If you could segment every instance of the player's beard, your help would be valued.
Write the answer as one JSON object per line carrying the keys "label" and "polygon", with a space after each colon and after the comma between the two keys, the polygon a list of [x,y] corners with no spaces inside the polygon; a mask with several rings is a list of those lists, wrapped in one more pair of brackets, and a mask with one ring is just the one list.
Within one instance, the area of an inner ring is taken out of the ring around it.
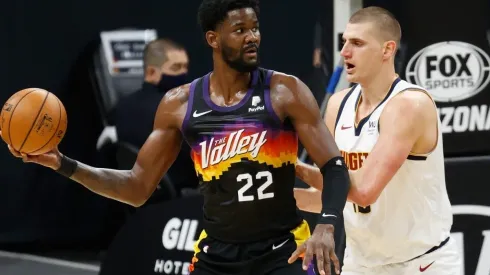
{"label": "player's beard", "polygon": [[241,49],[238,54],[236,50],[226,45],[222,45],[221,51],[223,60],[233,69],[239,72],[244,73],[251,72],[257,69],[260,63],[259,52],[257,47],[257,56],[256,60],[251,61],[247,62],[244,57],[245,49]]}

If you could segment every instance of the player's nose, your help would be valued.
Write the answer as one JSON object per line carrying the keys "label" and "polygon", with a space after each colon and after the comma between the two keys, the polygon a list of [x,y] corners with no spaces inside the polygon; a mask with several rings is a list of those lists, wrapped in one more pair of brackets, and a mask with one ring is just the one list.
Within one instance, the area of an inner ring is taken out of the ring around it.
{"label": "player's nose", "polygon": [[253,43],[257,43],[259,39],[259,35],[255,33],[251,30],[247,33],[247,34],[245,38],[245,40],[246,44]]}
{"label": "player's nose", "polygon": [[340,55],[345,58],[347,58],[351,56],[351,52],[347,46],[347,42],[346,44],[344,44],[340,52]]}

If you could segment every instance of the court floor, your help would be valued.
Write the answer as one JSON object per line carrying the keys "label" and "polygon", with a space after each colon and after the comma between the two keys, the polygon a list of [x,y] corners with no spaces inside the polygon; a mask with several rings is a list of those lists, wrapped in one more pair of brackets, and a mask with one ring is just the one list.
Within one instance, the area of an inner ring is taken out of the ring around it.
{"label": "court floor", "polygon": [[0,274],[3,275],[97,275],[99,271],[99,263],[87,263],[71,261],[55,258],[26,254],[8,252],[4,251],[0,251]]}

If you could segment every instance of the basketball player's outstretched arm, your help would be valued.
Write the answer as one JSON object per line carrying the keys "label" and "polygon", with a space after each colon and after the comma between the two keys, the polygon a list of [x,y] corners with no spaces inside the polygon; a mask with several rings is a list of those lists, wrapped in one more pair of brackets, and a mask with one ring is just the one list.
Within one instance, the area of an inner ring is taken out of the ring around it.
{"label": "basketball player's outstretched arm", "polygon": [[280,117],[289,118],[293,124],[301,142],[317,165],[321,168],[324,183],[322,201],[322,212],[311,238],[298,248],[291,256],[290,262],[295,261],[300,254],[304,253],[303,267],[305,270],[315,254],[320,274],[330,274],[330,259],[333,263],[338,274],[340,269],[338,260],[335,254],[333,235],[335,224],[345,205],[349,182],[347,170],[339,151],[332,137],[322,119],[318,105],[308,87],[298,79],[294,77],[279,74],[272,77],[271,88],[273,106],[282,106],[274,109]]}
{"label": "basketball player's outstretched arm", "polygon": [[14,156],[22,157],[25,162],[32,162],[40,164],[58,171],[63,170],[62,174],[81,184],[97,194],[138,207],[145,203],[151,195],[165,173],[177,157],[182,140],[179,128],[179,116],[183,103],[187,101],[187,91],[178,88],[168,92],[161,101],[156,114],[153,131],[138,153],[136,162],[131,170],[118,170],[93,167],[67,158],[56,149],[46,154],[38,156],[27,156],[14,151],[9,147]]}
{"label": "basketball player's outstretched arm", "polygon": [[[393,98],[385,108],[380,119],[380,136],[372,151],[364,162],[362,168],[350,174],[351,186],[348,196],[349,200],[363,207],[373,204],[407,158],[411,151],[426,131],[436,134],[437,116],[432,100],[425,94],[419,91],[406,91]],[[318,179],[320,172],[317,168],[300,162],[297,172],[311,186],[316,189],[295,189],[295,195],[300,209],[312,212],[320,212],[321,208],[320,194],[318,190],[322,190],[321,183]],[[326,120],[328,126],[331,122],[327,115]]]}

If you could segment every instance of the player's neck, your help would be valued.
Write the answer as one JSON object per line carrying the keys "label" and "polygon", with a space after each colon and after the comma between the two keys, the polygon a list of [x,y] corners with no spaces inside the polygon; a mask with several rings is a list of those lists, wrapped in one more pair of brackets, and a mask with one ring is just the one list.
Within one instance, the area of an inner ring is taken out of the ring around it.
{"label": "player's neck", "polygon": [[390,89],[390,88],[394,81],[398,76],[393,69],[391,70],[382,70],[374,77],[369,81],[360,84],[361,86],[362,100],[362,104],[368,107],[373,106],[377,106],[386,96]]}
{"label": "player's neck", "polygon": [[224,64],[220,66],[215,64],[214,70],[210,77],[210,89],[215,93],[217,93],[223,96],[226,102],[231,102],[236,94],[241,91],[245,91],[248,90],[251,76],[251,73],[242,73],[232,69],[225,65]]}

